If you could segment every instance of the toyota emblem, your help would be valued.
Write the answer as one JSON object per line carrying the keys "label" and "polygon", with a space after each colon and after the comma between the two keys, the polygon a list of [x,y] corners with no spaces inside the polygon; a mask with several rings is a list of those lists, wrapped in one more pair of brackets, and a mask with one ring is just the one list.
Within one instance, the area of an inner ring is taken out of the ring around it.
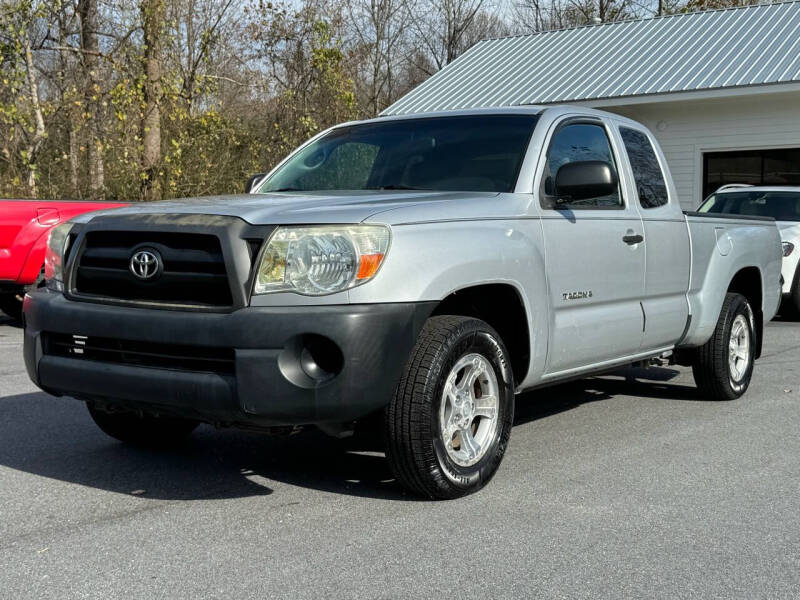
{"label": "toyota emblem", "polygon": [[157,251],[153,249],[146,248],[137,250],[131,257],[129,267],[132,274],[137,278],[141,280],[150,280],[157,276],[161,271],[163,266],[161,257]]}

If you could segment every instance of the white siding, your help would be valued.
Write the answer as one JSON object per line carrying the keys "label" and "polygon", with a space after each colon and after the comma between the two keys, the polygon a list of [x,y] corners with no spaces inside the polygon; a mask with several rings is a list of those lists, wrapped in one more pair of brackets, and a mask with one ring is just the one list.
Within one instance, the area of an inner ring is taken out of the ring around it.
{"label": "white siding", "polygon": [[675,181],[682,207],[686,210],[694,210],[702,199],[702,155],[706,152],[730,150],[800,147],[800,91],[769,94],[687,101],[678,101],[626,106],[608,106],[603,109],[632,118],[648,126],[660,142]]}

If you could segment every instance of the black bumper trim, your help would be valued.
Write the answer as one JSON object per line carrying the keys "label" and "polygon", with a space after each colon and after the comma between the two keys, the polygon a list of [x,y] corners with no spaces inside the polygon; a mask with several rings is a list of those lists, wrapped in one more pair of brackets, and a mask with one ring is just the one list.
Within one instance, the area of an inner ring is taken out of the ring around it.
{"label": "black bumper trim", "polygon": [[[436,302],[351,305],[244,308],[230,313],[200,313],[109,306],[67,300],[63,295],[42,291],[26,298],[25,363],[32,381],[48,392],[121,407],[195,418],[221,424],[288,425],[351,421],[386,406],[389,401],[422,326],[435,307]],[[42,344],[42,332],[125,339],[162,344],[225,347],[235,350],[235,375],[120,364],[46,354]],[[344,355],[344,365],[338,375],[319,384],[301,386],[287,379],[278,363],[280,355],[296,345],[296,338],[310,333],[331,339]]]}

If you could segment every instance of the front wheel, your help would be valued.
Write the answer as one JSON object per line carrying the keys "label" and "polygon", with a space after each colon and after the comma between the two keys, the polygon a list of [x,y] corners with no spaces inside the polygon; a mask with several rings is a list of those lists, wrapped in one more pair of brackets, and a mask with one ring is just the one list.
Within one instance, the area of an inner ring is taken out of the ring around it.
{"label": "front wheel", "polygon": [[755,320],[752,309],[746,298],[740,294],[728,293],[725,298],[716,328],[711,338],[702,346],[698,348],[692,365],[694,378],[701,392],[712,399],[729,400],[735,399],[743,395],[749,386],[753,371],[756,346]]}
{"label": "front wheel", "polygon": [[385,427],[387,458],[399,483],[413,492],[432,498],[447,499],[463,496],[481,489],[496,473],[507,447],[513,421],[514,405],[513,377],[507,352],[497,333],[486,323],[477,319],[455,316],[435,316],[426,321],[392,400],[385,412]]}
{"label": "front wheel", "polygon": [[165,417],[157,417],[130,412],[108,412],[92,405],[87,404],[90,415],[98,427],[109,436],[118,440],[139,445],[156,446],[165,446],[174,444],[186,438],[199,425],[197,421]]}

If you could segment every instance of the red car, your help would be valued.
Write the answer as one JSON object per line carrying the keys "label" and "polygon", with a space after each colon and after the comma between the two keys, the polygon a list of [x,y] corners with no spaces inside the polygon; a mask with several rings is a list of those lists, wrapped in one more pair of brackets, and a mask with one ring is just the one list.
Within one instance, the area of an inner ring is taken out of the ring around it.
{"label": "red car", "polygon": [[25,291],[36,287],[43,282],[43,264],[48,233],[52,227],[82,213],[123,206],[119,203],[79,201],[0,200],[0,309],[13,318],[20,319]]}

